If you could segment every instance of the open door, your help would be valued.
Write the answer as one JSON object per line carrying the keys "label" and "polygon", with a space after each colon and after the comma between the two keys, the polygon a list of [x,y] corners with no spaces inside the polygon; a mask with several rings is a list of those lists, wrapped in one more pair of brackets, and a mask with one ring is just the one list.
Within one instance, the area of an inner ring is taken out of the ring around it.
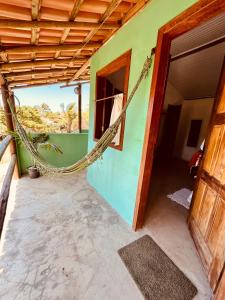
{"label": "open door", "polygon": [[198,181],[194,197],[192,209],[190,214],[189,223],[191,231],[199,253],[202,259],[205,268],[207,272],[210,283],[213,290],[215,292],[220,280],[225,261],[225,61],[224,61],[217,93],[217,97],[213,114],[202,165],[198,175]]}

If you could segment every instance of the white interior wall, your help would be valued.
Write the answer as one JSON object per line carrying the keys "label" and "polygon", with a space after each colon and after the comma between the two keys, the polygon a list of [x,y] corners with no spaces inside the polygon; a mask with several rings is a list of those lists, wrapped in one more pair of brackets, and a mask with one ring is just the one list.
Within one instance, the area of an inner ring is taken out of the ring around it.
{"label": "white interior wall", "polygon": [[182,104],[182,103],[184,99],[182,95],[175,87],[172,83],[168,81],[167,84],[165,95],[163,109],[163,111],[166,111],[168,106],[168,104],[175,105],[177,105]]}
{"label": "white interior wall", "polygon": [[[205,138],[206,137],[207,129],[209,123],[213,105],[215,99],[211,98],[206,99],[184,100],[182,106],[180,118],[178,128],[175,145],[174,154],[175,156],[187,161],[190,160],[195,151],[197,151]],[[186,146],[189,132],[191,123],[191,120],[195,119],[202,120],[202,124],[198,143],[197,147],[190,147]]]}

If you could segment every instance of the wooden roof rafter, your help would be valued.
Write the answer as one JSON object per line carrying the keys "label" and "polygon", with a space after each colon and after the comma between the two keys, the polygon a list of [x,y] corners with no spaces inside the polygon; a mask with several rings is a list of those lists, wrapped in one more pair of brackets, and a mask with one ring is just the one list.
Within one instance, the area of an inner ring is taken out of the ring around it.
{"label": "wooden roof rafter", "polygon": [[[100,26],[96,23],[89,22],[71,21],[54,21],[46,20],[32,21],[16,20],[12,20],[0,19],[0,28],[5,29],[31,29],[35,28],[50,29],[62,29],[66,28],[73,29],[94,29],[99,27]],[[115,29],[119,28],[119,24],[118,22],[110,23],[112,22],[107,22],[103,24],[101,28],[105,30],[110,29]]]}
{"label": "wooden roof rafter", "polygon": [[[104,43],[117,30],[130,18],[132,10],[134,11],[134,6],[138,10],[146,4],[149,0],[82,0],[65,1],[55,0],[35,0],[25,1],[11,0],[8,2],[4,0],[4,5],[0,5],[0,36],[1,40],[0,57],[0,69],[1,73],[5,74],[5,80],[10,82],[11,87],[17,82],[22,82],[26,80],[30,85],[32,80],[39,80],[40,78],[46,81],[49,77],[52,81],[52,77],[70,77],[67,81],[77,80],[84,76],[90,76],[90,58]],[[34,82],[32,84],[38,84]]]}
{"label": "wooden roof rafter", "polygon": [[[79,11],[82,4],[83,4],[84,0],[76,0],[75,2],[69,18],[69,21],[75,21],[75,19]],[[70,28],[65,28],[61,37],[60,44],[63,44],[66,40],[67,36],[68,37],[70,30]],[[55,55],[55,59],[56,58],[60,55],[60,51],[57,51]]]}
{"label": "wooden roof rafter", "polygon": [[21,68],[25,69],[35,67],[39,67],[50,66],[53,64],[60,66],[64,66],[69,68],[75,65],[81,65],[86,62],[86,59],[84,58],[78,58],[75,60],[71,61],[71,59],[56,59],[40,60],[20,62],[11,63],[7,63],[0,65],[0,72],[4,72],[11,71],[13,68],[16,73],[16,70]]}
{"label": "wooden roof rafter", "polygon": [[[32,20],[39,20],[39,13],[41,5],[41,0],[32,0],[31,4],[32,14],[31,12],[32,16]],[[31,40],[31,44],[38,44],[38,34],[40,29],[38,28],[34,28],[32,29]]]}
{"label": "wooden roof rafter", "polygon": [[[37,80],[38,79],[27,80],[23,82],[19,81],[11,82],[9,84],[9,88],[17,89],[22,88],[27,88],[35,86],[39,86],[52,84],[63,83],[67,81],[68,79],[68,77],[64,76],[56,78],[54,78],[43,79]],[[85,76],[83,76],[79,78],[81,79],[79,80],[89,80],[89,77]]]}
{"label": "wooden roof rafter", "polygon": [[[122,1],[123,0],[112,0],[102,16],[100,17],[99,22],[99,27],[96,28],[91,30],[84,40],[84,44],[88,43],[91,39],[94,36],[107,20],[110,16],[115,10]],[[74,76],[70,79],[68,83],[69,83],[79,78],[79,77],[90,65],[90,58]]]}
{"label": "wooden roof rafter", "polygon": [[[121,2],[123,0],[112,0],[102,16],[100,18],[98,24],[99,22],[99,26],[96,28],[92,29],[89,33],[85,38],[83,42],[84,44],[83,48],[89,42],[104,24],[110,16],[115,10]],[[90,65],[90,59],[87,60],[87,61],[74,76],[70,79],[68,83],[69,83],[79,78],[79,77]],[[78,50],[74,55],[74,57],[79,54],[81,50]]]}
{"label": "wooden roof rafter", "polygon": [[71,44],[73,45],[68,44],[60,45],[38,45],[40,46],[34,45],[26,46],[14,47],[3,50],[0,50],[0,55],[7,54],[7,55],[12,54],[20,54],[29,53],[27,54],[39,52],[40,53],[52,52],[59,51],[75,51],[82,48],[83,46],[83,49],[89,49],[98,48],[102,45],[99,43],[90,43],[84,46],[81,44]]}
{"label": "wooden roof rafter", "polygon": [[[135,5],[133,5],[130,9],[123,17],[121,21],[122,24],[124,24],[141,9],[151,0],[138,0]],[[68,83],[79,78],[79,76],[83,74],[90,65],[90,58],[77,72],[70,80]],[[113,11],[113,7],[119,4],[118,2],[122,2],[120,1],[116,1],[116,0],[111,2],[111,7],[109,6],[105,13],[100,20],[102,23],[105,17],[107,21],[107,15],[111,13],[112,13],[111,8]],[[115,33],[116,29],[114,29],[106,38],[103,43],[105,42]],[[97,29],[93,29],[90,33],[89,35],[97,33],[98,30]],[[108,13],[107,11],[108,9]]]}
{"label": "wooden roof rafter", "polygon": [[[21,89],[35,87],[39,87],[45,85],[52,85],[64,83],[67,81],[65,80],[59,80],[56,82],[54,82],[46,80],[41,83],[37,83],[22,85],[9,85],[10,90],[11,89]],[[90,79],[84,76],[83,76],[79,79],[85,81]]]}
{"label": "wooden roof rafter", "polygon": [[43,70],[36,70],[19,72],[5,73],[5,77],[7,81],[14,81],[14,79],[19,78],[23,78],[27,76],[38,76],[42,75],[46,76],[49,74],[60,74],[73,73],[79,70],[79,67],[75,68],[61,69],[57,68],[53,69],[51,68]]}
{"label": "wooden roof rafter", "polygon": [[[31,12],[32,20],[38,20],[39,18],[39,14],[41,3],[42,0],[31,0]],[[38,44],[38,40],[39,36],[40,28],[32,28],[31,31],[31,45],[36,45]],[[34,60],[36,56],[34,52],[32,53],[31,54],[31,59]],[[34,70],[34,67],[31,68]]]}

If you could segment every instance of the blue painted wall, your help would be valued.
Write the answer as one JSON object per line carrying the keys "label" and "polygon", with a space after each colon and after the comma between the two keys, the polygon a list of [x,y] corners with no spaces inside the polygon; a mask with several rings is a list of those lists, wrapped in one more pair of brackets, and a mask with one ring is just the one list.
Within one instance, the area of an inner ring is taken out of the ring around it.
{"label": "blue painted wall", "polygon": [[[132,224],[137,188],[144,135],[151,80],[152,69],[147,79],[141,85],[128,109],[126,116],[124,143],[123,152],[111,148],[107,149],[102,160],[97,161],[88,171],[88,179],[90,183],[123,218],[127,223]],[[136,16],[121,29],[117,33],[111,40],[94,55],[91,64],[91,82],[90,105],[90,126],[88,146],[90,150],[94,145],[93,137],[94,115],[95,84],[96,78],[96,72],[131,48],[132,50],[131,64],[128,94],[135,84],[147,55],[149,55],[152,48],[156,46],[157,36],[158,29],[170,20],[195,2],[194,0],[172,0],[168,1],[162,0],[152,0],[143,11]]]}

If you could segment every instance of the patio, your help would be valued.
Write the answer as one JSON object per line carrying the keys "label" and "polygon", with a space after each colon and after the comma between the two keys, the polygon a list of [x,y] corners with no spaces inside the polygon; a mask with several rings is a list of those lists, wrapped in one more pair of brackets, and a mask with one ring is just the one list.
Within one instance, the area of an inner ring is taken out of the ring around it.
{"label": "patio", "polygon": [[[95,191],[86,181],[86,172],[75,175],[53,177],[55,178],[41,177],[32,181],[27,176],[17,181],[13,181],[8,206],[1,243],[0,271],[1,275],[0,286],[0,298],[5,300],[48,299],[54,300],[59,299],[69,300],[74,299],[143,299],[142,295],[117,254],[118,249],[147,233],[153,238],[177,265],[192,281],[198,289],[199,293],[195,299],[210,299],[210,290],[199,259],[187,227],[184,221],[186,214],[175,214],[179,208],[176,204],[172,210],[165,206],[165,211],[160,210],[160,214],[147,224],[144,229],[135,233],[129,227]],[[166,219],[164,214],[169,211],[177,216]]]}

